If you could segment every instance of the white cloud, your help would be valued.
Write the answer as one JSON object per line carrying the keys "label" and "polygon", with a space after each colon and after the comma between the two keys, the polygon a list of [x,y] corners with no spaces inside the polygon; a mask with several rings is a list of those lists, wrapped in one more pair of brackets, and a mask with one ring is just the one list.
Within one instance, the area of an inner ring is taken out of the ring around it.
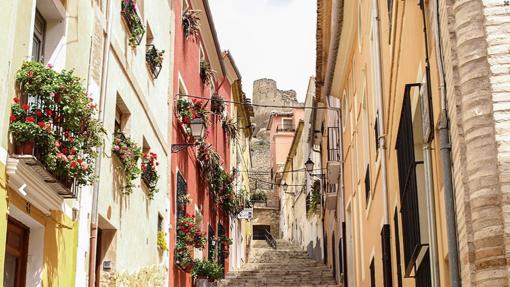
{"label": "white cloud", "polygon": [[225,50],[230,50],[243,78],[243,86],[247,95],[251,97],[253,81],[260,78],[271,78],[276,80],[280,89],[293,89],[297,91],[299,100],[304,100],[309,77],[315,74],[315,52],[316,0],[209,0],[221,48]]}

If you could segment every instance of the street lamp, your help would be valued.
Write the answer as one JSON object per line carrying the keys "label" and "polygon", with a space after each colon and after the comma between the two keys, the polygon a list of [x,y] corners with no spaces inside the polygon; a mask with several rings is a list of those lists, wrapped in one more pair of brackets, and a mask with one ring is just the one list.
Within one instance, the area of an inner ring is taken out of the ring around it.
{"label": "street lamp", "polygon": [[188,147],[192,146],[196,146],[198,142],[201,138],[203,138],[205,130],[205,122],[203,118],[199,117],[194,119],[190,122],[191,135],[196,143],[176,144],[172,144],[171,147],[171,151],[172,153],[176,153],[183,150]]}
{"label": "street lamp", "polygon": [[199,117],[192,120],[190,124],[191,132],[191,133],[193,137],[196,141],[202,138],[203,138],[204,133],[205,129],[205,123],[203,119],[204,118]]}
{"label": "street lamp", "polygon": [[288,188],[288,184],[285,182],[284,181],[282,185],[281,183],[282,190],[285,192],[286,192]]}
{"label": "street lamp", "polygon": [[306,161],[305,166],[306,171],[310,174],[311,173],[312,173],[314,165],[314,163],[310,158]]}

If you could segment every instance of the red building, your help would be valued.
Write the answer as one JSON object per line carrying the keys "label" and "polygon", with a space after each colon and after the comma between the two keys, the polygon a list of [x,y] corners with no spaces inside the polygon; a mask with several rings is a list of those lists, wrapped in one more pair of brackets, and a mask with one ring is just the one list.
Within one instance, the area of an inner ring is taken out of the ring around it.
{"label": "red building", "polygon": [[[216,95],[227,101],[231,99],[231,87],[227,79],[222,56],[207,0],[174,0],[176,15],[174,79],[174,111],[172,129],[171,185],[170,190],[171,205],[170,256],[170,286],[193,286],[188,263],[190,255],[192,259],[202,258],[216,261],[224,266],[224,270],[228,270],[228,253],[224,252],[218,239],[229,236],[229,214],[225,207],[225,192],[229,192],[228,180],[233,177],[230,165],[230,148],[229,139],[223,125],[228,118],[229,105],[218,101],[210,101],[211,96]],[[206,239],[203,249],[188,246],[184,241],[178,239],[179,221],[193,215],[189,220],[195,222],[197,227],[203,234]],[[191,121],[206,117],[205,137],[196,141],[191,134]],[[223,180],[223,184],[213,186],[211,181],[219,176],[231,175]],[[210,157],[216,158],[216,163],[221,166],[207,166],[212,161]],[[211,112],[212,102],[216,104]],[[207,149],[207,155],[202,151]],[[201,143],[200,148],[196,143]]]}

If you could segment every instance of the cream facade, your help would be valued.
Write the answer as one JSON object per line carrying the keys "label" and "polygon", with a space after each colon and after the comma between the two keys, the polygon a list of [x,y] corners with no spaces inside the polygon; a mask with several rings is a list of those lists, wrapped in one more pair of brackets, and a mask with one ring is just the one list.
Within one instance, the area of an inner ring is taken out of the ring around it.
{"label": "cream facade", "polygon": [[[441,103],[437,52],[433,32],[435,12],[433,3],[429,2],[418,5],[395,1],[386,2],[362,0],[340,4],[336,1],[319,1],[319,27],[323,33],[318,42],[318,100],[331,108],[340,107],[341,116],[335,121],[329,113],[317,117],[318,124],[339,128],[341,175],[339,185],[336,216],[326,214],[325,228],[328,235],[327,262],[335,271],[338,281],[348,286],[456,286],[451,281],[450,259],[448,255],[457,251],[449,249],[448,241],[455,228],[446,224],[449,217],[443,173],[439,128]],[[329,133],[322,141],[323,148],[334,141]],[[328,182],[331,170],[330,161],[323,161],[323,167],[328,169]]]}
{"label": "cream facade", "polygon": [[[232,100],[230,112],[230,118],[235,119],[238,130],[237,138],[232,138],[230,143],[231,151],[230,159],[231,161],[230,166],[234,167],[237,171],[237,176],[235,184],[237,193],[242,198],[249,199],[251,191],[249,181],[249,172],[252,167],[250,142],[252,137],[253,131],[251,120],[253,113],[253,107],[248,104],[246,97],[242,89],[241,80],[241,76],[230,52],[226,51],[223,55],[227,73],[227,78],[230,82],[231,86]],[[230,234],[233,242],[229,259],[229,267],[230,271],[239,270],[243,264],[247,262],[248,253],[252,235],[252,219],[230,218]],[[244,208],[251,208],[252,206],[244,202]]]}
{"label": "cream facade", "polygon": [[[170,227],[168,223],[169,210],[168,189],[169,137],[173,62],[173,13],[169,1],[137,1],[137,10],[144,32],[139,45],[132,47],[128,44],[130,29],[121,12],[121,1],[87,1],[34,0],[22,3],[7,1],[0,4],[2,26],[7,29],[1,42],[0,68],[2,72],[0,87],[2,114],[0,161],[1,196],[0,211],[7,215],[0,225],[0,265],[3,271],[0,280],[8,284],[21,284],[21,279],[28,286],[95,286],[116,279],[117,284],[139,280],[153,284],[166,284],[168,275],[168,252],[158,248],[157,240],[159,230],[167,234]],[[97,185],[81,187],[73,198],[58,196],[55,183],[48,180],[46,173],[25,164],[25,159],[16,156],[8,131],[11,100],[16,95],[15,74],[25,60],[40,61],[53,67],[56,71],[73,69],[99,110],[99,118],[106,130],[105,145],[102,150]],[[147,185],[138,177],[132,194],[125,194],[120,183],[123,177],[118,161],[111,151],[112,135],[118,126],[145,151],[158,154],[159,191],[152,200],[147,197]],[[6,238],[12,230],[19,230],[27,236],[24,254],[26,262],[13,269],[13,255],[6,251]],[[165,50],[161,71],[155,76],[146,58],[146,44],[152,44],[160,50]],[[91,234],[91,224],[94,228],[94,192],[98,192],[98,235]],[[99,238],[97,246],[92,245],[99,258],[97,262],[91,258],[91,237]],[[141,273],[149,275],[135,279]]]}
{"label": "cream facade", "polygon": [[[306,250],[309,256],[318,261],[323,260],[324,243],[323,240],[323,221],[324,209],[321,192],[325,187],[324,176],[321,169],[321,157],[314,144],[314,130],[312,127],[312,117],[314,110],[308,108],[304,110],[304,118],[299,122],[282,172],[281,184],[286,183],[288,186],[286,192],[280,188],[280,229],[282,238],[296,243],[304,250]],[[305,101],[305,107],[312,107],[315,93],[315,80],[311,77],[309,84]],[[309,158],[314,164],[311,172],[306,171],[305,164]]]}

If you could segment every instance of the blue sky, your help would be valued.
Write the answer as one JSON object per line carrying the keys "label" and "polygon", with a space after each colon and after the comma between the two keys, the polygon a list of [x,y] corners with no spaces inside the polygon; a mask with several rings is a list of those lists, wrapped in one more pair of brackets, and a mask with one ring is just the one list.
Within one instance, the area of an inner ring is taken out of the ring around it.
{"label": "blue sky", "polygon": [[243,88],[247,95],[251,97],[253,81],[257,79],[266,77],[276,80],[280,89],[293,89],[297,91],[299,101],[304,100],[309,77],[315,74],[315,48],[316,0],[209,0],[221,47],[224,50],[230,50],[243,77]]}

